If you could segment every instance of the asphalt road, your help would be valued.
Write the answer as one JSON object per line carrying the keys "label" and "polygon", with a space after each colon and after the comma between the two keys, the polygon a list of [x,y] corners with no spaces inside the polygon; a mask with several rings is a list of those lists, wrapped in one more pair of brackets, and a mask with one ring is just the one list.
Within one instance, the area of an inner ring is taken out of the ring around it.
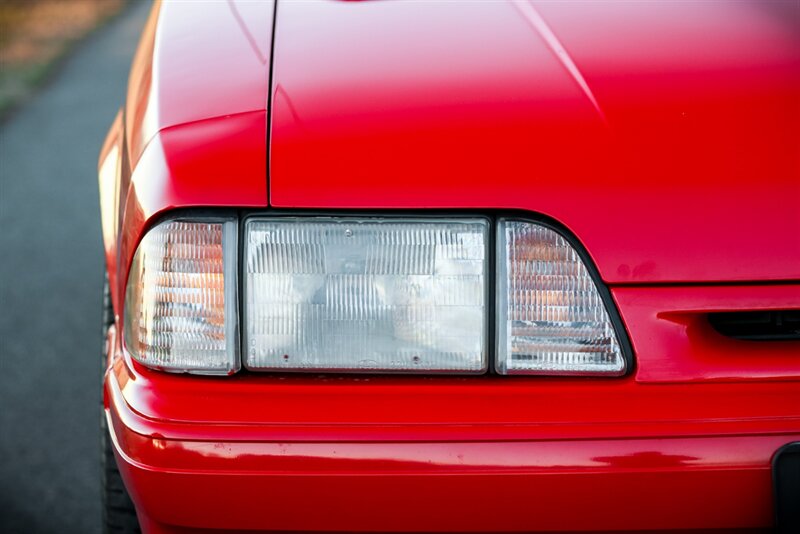
{"label": "asphalt road", "polygon": [[100,348],[102,253],[96,171],[98,152],[108,127],[124,99],[131,59],[150,4],[137,1],[119,17],[81,42],[44,88],[0,125],[0,533],[89,533],[100,532],[99,450]]}

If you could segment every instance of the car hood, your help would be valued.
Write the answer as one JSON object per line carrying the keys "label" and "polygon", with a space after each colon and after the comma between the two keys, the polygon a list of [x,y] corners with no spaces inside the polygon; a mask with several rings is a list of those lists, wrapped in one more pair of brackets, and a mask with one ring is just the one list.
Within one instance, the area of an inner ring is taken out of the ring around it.
{"label": "car hood", "polygon": [[269,181],[269,205],[280,208],[497,210],[502,213],[536,213],[564,224],[583,242],[608,283],[765,281],[800,279],[800,152],[800,13],[796,5],[755,2],[563,2],[466,2],[462,4],[385,1],[347,2],[323,0],[278,4],[272,66]]}

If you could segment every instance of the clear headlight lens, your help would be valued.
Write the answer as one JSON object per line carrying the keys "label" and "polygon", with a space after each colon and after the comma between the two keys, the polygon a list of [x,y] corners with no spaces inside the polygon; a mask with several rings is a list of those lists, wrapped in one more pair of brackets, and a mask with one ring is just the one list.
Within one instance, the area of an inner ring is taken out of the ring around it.
{"label": "clear headlight lens", "polygon": [[626,365],[615,330],[598,289],[578,253],[563,236],[546,226],[526,221],[499,219],[497,235],[498,279],[497,300],[497,371],[503,374],[602,374],[619,375],[625,372]]}
{"label": "clear headlight lens", "polygon": [[126,288],[124,328],[126,349],[134,359],[150,367],[179,372],[191,372],[203,374],[228,374],[238,370],[237,301],[236,263],[237,255],[237,224],[235,220],[173,220],[154,227],[143,238],[134,256]]}
{"label": "clear headlight lens", "polygon": [[249,219],[245,228],[245,368],[257,370],[292,370],[394,372],[436,372],[479,373],[487,369],[486,324],[488,220],[476,219],[457,220],[363,219],[348,217],[296,218]]}

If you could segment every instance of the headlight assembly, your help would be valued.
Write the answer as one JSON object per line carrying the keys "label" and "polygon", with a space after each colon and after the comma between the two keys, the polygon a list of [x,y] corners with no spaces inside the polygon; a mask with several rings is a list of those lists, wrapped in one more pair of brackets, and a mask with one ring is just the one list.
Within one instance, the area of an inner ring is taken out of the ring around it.
{"label": "headlight assembly", "polygon": [[[134,360],[157,370],[206,374],[231,374],[244,367],[251,371],[481,374],[492,369],[501,374],[622,375],[628,369],[620,326],[612,321],[613,306],[575,246],[562,233],[545,223],[499,217],[493,234],[489,217],[417,217],[287,216],[249,216],[242,225],[241,251],[237,219],[190,217],[167,220],[147,231],[134,255],[126,289],[123,327],[125,348]],[[241,271],[242,293],[240,298],[238,276]]]}

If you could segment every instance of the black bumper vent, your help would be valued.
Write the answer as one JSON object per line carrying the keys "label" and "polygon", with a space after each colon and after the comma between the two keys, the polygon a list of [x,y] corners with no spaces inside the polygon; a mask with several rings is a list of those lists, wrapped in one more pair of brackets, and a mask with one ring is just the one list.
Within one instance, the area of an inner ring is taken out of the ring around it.
{"label": "black bumper vent", "polygon": [[728,337],[745,340],[772,341],[800,340],[800,309],[795,310],[777,310],[750,312],[728,312],[712,313],[708,316],[711,324],[718,332]]}

